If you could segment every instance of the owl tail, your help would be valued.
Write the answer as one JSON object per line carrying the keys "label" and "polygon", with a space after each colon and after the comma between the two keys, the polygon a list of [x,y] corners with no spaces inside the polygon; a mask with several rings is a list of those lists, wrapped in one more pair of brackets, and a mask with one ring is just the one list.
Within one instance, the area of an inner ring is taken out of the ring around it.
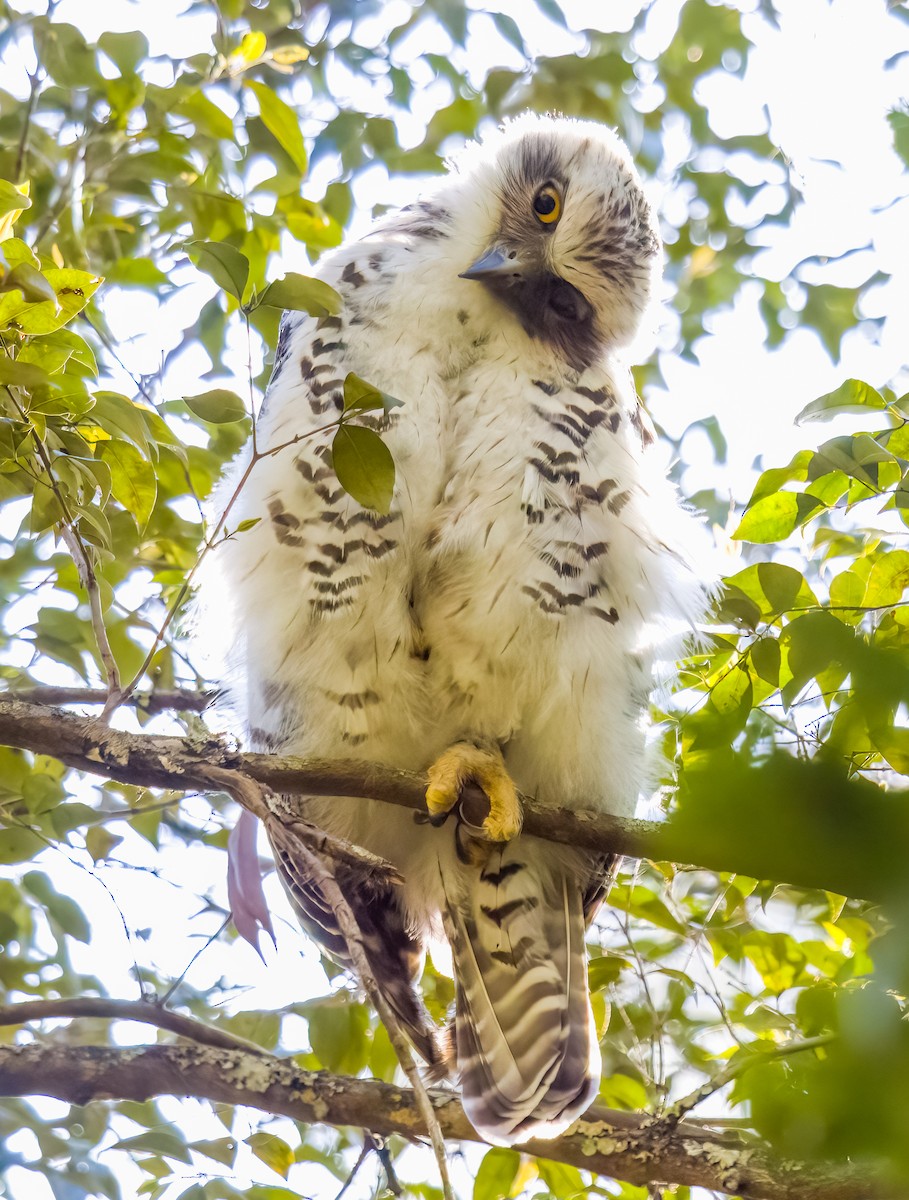
{"label": "owl tail", "polygon": [[456,983],[455,1045],[465,1111],[479,1134],[492,1144],[507,1145],[533,1138],[556,1138],[588,1107],[597,1091],[600,1074],[600,1057],[588,995],[583,897],[578,877],[561,862],[548,862],[544,846],[525,837],[493,850],[484,866],[465,872],[460,894],[451,896],[446,921],[453,952]]}

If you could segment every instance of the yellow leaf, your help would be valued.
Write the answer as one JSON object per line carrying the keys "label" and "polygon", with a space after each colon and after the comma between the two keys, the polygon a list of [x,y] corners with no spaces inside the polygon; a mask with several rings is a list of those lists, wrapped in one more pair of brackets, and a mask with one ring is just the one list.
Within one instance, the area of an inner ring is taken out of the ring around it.
{"label": "yellow leaf", "polygon": [[242,59],[245,63],[250,64],[259,60],[265,52],[267,44],[266,35],[260,31],[250,31],[244,35],[239,46],[230,57]]}
{"label": "yellow leaf", "polygon": [[2,183],[4,189],[8,189],[12,194],[19,193],[25,200],[21,207],[13,208],[5,212],[0,219],[0,243],[13,235],[13,227],[19,215],[27,208],[31,207],[31,202],[29,198],[30,190],[30,180],[18,185],[9,183],[5,179]]}
{"label": "yellow leaf", "polygon": [[277,64],[283,66],[288,66],[308,60],[309,55],[309,51],[305,46],[299,45],[291,45],[275,49],[271,55],[272,61]]}

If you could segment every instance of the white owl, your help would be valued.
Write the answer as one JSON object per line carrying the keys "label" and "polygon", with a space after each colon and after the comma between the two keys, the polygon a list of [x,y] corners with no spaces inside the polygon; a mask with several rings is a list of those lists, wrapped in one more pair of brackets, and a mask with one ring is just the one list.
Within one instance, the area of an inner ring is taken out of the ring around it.
{"label": "white owl", "polygon": [[[431,193],[320,261],[318,274],[343,295],[342,315],[318,320],[286,313],[258,431],[259,449],[285,444],[337,417],[349,371],[401,399],[383,435],[397,465],[395,496],[388,516],[365,509],[342,490],[332,469],[329,433],[297,441],[255,465],[232,516],[261,521],[218,549],[222,585],[234,609],[233,638],[244,678],[251,746],[306,756],[353,758],[429,774],[428,807],[435,824],[386,803],[340,798],[306,800],[311,822],[396,864],[407,883],[377,894],[350,872],[337,879],[357,916],[375,978],[419,1051],[436,1070],[457,1073],[467,1114],[482,1137],[500,1144],[559,1134],[589,1105],[597,1090],[601,1064],[587,988],[585,930],[609,885],[610,860],[522,835],[514,787],[544,803],[631,815],[645,780],[646,709],[657,649],[702,615],[706,592],[688,554],[694,527],[648,452],[652,435],[621,354],[638,330],[661,266],[657,227],[624,144],[598,124],[527,116],[466,151]],[[426,941],[446,936],[453,952],[457,1010],[447,1039],[434,1030],[417,991]],[[348,962],[346,944],[317,886],[280,853],[278,868],[304,927],[338,960]],[[469,779],[479,784],[491,802],[486,820],[459,808],[459,788]]]}

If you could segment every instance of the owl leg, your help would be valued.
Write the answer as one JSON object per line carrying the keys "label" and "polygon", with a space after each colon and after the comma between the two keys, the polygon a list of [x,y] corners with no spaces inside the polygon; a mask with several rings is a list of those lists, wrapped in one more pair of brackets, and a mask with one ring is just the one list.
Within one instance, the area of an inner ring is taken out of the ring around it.
{"label": "owl leg", "polygon": [[467,742],[458,742],[445,751],[428,769],[429,785],[426,792],[427,807],[431,818],[449,812],[459,801],[463,787],[470,782],[477,783],[489,800],[489,812],[482,825],[486,837],[492,841],[507,841],[519,833],[522,825],[522,816],[520,804],[515,787],[506,769],[499,747],[480,746]]}

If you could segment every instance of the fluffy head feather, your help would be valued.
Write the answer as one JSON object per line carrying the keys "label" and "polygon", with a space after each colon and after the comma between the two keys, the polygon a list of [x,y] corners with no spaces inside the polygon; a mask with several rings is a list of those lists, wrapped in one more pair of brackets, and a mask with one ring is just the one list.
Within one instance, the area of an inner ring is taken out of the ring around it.
{"label": "fluffy head feather", "polygon": [[[636,335],[660,272],[660,243],[656,222],[627,149],[614,132],[593,123],[526,115],[469,148],[451,164],[459,179],[443,186],[446,200],[455,199],[452,219],[475,254],[465,271],[498,253],[500,264],[471,276],[483,282],[516,315],[528,333],[552,344],[576,369],[584,369],[604,352],[628,345]],[[533,205],[543,188],[554,190],[561,214],[543,220]]]}

